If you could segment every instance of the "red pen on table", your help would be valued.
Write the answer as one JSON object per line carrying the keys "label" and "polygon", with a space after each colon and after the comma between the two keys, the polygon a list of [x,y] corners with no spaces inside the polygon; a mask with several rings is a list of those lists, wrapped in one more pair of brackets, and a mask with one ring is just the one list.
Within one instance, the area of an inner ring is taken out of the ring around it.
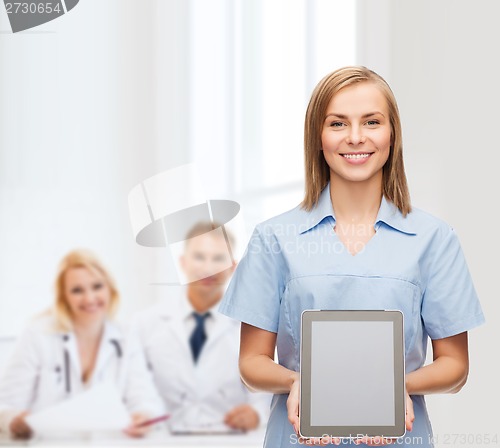
{"label": "red pen on table", "polygon": [[147,420],[135,425],[134,426],[138,428],[149,426],[160,422],[168,420],[171,417],[169,416],[171,415],[168,414],[164,415]]}

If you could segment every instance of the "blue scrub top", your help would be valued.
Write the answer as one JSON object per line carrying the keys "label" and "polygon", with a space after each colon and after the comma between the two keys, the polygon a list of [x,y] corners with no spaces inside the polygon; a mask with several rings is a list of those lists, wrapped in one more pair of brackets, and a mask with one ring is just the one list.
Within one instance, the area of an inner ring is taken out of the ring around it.
{"label": "blue scrub top", "polygon": [[[467,331],[483,323],[484,317],[457,236],[449,225],[425,212],[414,208],[406,217],[383,196],[375,225],[376,232],[359,254],[351,255],[334,231],[335,219],[328,185],[322,192],[317,206],[309,212],[298,207],[258,225],[229,285],[219,310],[226,315],[251,325],[277,334],[277,348],[279,363],[289,369],[299,372],[300,324],[302,310],[308,309],[398,309],[404,313],[406,371],[411,372],[421,367],[426,359],[427,338],[440,339]],[[297,442],[292,425],[288,422],[286,407],[287,394],[274,395],[264,446],[271,448],[296,446]],[[423,396],[413,396],[415,415],[414,427],[397,446],[432,447],[432,432]]]}

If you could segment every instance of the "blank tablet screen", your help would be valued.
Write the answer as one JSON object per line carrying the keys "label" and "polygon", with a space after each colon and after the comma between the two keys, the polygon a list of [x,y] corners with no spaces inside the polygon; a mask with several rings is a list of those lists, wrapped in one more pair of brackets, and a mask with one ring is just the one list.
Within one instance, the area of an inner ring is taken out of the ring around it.
{"label": "blank tablet screen", "polygon": [[[394,425],[394,381],[393,326],[392,322],[312,322],[311,364],[311,426],[328,426],[334,423],[339,426],[370,425],[385,426]],[[348,344],[341,343],[348,340]]]}
{"label": "blank tablet screen", "polygon": [[306,437],[316,437],[325,434],[340,437],[354,437],[360,434],[396,437],[404,435],[404,350],[402,313],[398,311],[332,311],[306,310],[302,317],[301,352],[301,383],[300,424],[301,434]]}

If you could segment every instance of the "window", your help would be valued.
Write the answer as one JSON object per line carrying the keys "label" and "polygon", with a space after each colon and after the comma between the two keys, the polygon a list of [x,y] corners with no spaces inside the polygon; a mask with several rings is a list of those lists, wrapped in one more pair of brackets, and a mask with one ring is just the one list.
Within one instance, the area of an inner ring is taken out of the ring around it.
{"label": "window", "polygon": [[241,204],[248,233],[260,221],[296,206],[303,197],[303,122],[308,100],[314,87],[323,76],[341,66],[355,64],[355,2],[343,2],[332,0],[262,0],[214,1],[194,0],[191,7],[190,66],[191,154],[213,198],[230,197]]}

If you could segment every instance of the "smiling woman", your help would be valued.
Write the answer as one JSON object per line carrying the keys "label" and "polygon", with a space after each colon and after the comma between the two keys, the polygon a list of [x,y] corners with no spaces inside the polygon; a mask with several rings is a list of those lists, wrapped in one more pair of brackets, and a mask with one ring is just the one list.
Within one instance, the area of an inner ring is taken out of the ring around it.
{"label": "smiling woman", "polygon": [[[321,134],[322,152],[330,170],[330,181],[335,194],[343,195],[351,188],[352,182],[356,182],[356,188],[364,188],[374,191],[382,182],[383,168],[389,158],[392,134],[387,101],[377,85],[371,82],[353,84],[344,88],[333,96],[326,110],[326,117]],[[360,215],[347,218],[344,211],[337,208],[337,219],[334,228],[340,239],[351,254],[356,255],[375,233],[372,223],[378,211],[378,207],[366,208],[367,216]],[[361,238],[359,232],[360,227],[365,229],[365,237]]]}
{"label": "smiling woman", "polygon": [[66,255],[61,262],[55,284],[55,303],[52,309],[35,318],[20,339],[12,357],[0,381],[0,432],[7,432],[16,437],[26,438],[31,436],[33,431],[26,422],[26,415],[51,406],[69,398],[99,383],[110,382],[116,384],[131,415],[131,425],[123,430],[131,436],[142,436],[147,430],[140,423],[162,413],[163,408],[147,370],[144,357],[137,340],[114,322],[112,318],[119,304],[119,294],[111,276],[95,255],[85,250],[75,250]]}
{"label": "smiling woman", "polygon": [[56,324],[61,331],[67,331],[80,326],[91,325],[93,321],[98,326],[107,318],[112,318],[116,313],[119,303],[119,294],[113,279],[101,263],[91,252],[83,250],[76,250],[67,254],[60,263],[55,283],[56,297],[55,308]]}
{"label": "smiling woman", "polygon": [[[400,309],[404,317],[406,376],[406,428],[413,437],[398,440],[397,446],[432,447],[432,433],[424,398],[425,394],[458,392],[466,382],[468,371],[467,331],[485,322],[483,314],[458,240],[452,228],[441,220],[411,206],[402,156],[402,135],[398,109],[390,88],[379,75],[364,67],[355,66],[342,68],[324,77],[313,92],[306,114],[304,146],[306,175],[305,198],[299,206],[260,224],[256,227],[245,256],[240,262],[224,297],[220,311],[241,321],[240,369],[243,381],[252,389],[274,392],[274,398],[264,446],[285,448],[296,444],[300,435],[299,420],[300,316],[307,309],[338,310]],[[381,445],[388,441],[360,437],[356,440],[345,440],[341,444]],[[351,398],[360,406],[377,406],[370,396],[360,394]],[[432,344],[433,362],[424,367],[428,338]],[[309,443],[341,443],[334,433],[323,439],[313,440]],[[370,374],[369,366],[360,367]],[[276,348],[279,362],[274,361]],[[332,339],[331,344],[343,344]],[[332,408],[340,405],[332,401]]]}

